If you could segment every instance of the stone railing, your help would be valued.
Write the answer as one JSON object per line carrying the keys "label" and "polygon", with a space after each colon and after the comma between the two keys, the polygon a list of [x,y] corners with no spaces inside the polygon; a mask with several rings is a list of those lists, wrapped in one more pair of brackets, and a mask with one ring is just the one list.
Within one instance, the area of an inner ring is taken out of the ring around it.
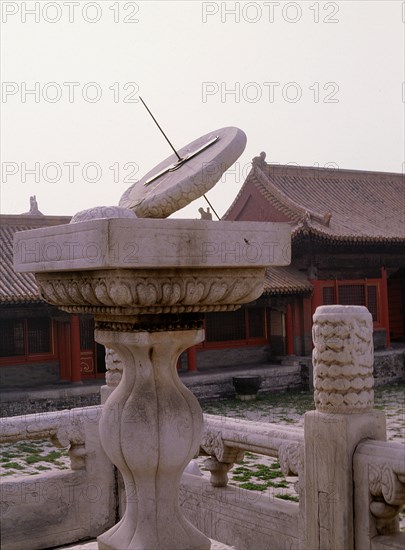
{"label": "stone railing", "polygon": [[49,439],[58,447],[67,447],[72,469],[42,473],[34,476],[21,476],[9,480],[3,479],[1,485],[1,507],[2,547],[6,550],[30,550],[54,547],[87,538],[93,538],[113,525],[116,520],[116,497],[114,468],[101,447],[98,432],[98,425],[101,413],[101,406],[97,406],[61,411],[4,418],[0,420],[0,439],[1,443],[32,440]]}
{"label": "stone railing", "polygon": [[[206,464],[212,479],[184,473],[180,489],[180,503],[185,514],[205,535],[241,550],[286,550],[397,550],[405,546],[405,535],[398,530],[398,514],[405,501],[405,454],[403,445],[386,441],[385,414],[373,409],[373,380],[372,319],[365,307],[323,306],[314,314],[314,391],[316,410],[305,414],[304,429],[205,415],[205,429],[200,445],[200,454],[207,455]],[[27,550],[51,547],[97,536],[114,524],[123,508],[118,505],[123,489],[112,465],[101,448],[98,432],[102,406],[44,414],[7,418],[0,421],[1,442],[48,438],[58,445],[68,446],[72,470],[16,478],[2,483],[2,547],[6,550]],[[299,495],[299,503],[284,501],[265,494],[228,485],[226,476],[234,463],[240,461],[246,451],[278,458],[283,474],[297,477],[296,489]],[[137,502],[136,490],[134,486],[130,498]]]}
{"label": "stone railing", "polygon": [[301,486],[303,459],[304,436],[303,429],[209,415],[205,415],[205,430],[201,445],[200,454],[209,455],[204,464],[211,474],[210,482],[205,478],[184,474],[181,489],[182,506],[188,518],[210,537],[240,549],[268,550],[270,540],[274,549],[299,548],[303,545],[302,535],[303,507],[304,501],[301,497],[299,504],[273,497],[270,491],[261,492],[248,490],[228,485],[228,473],[235,463],[242,460],[246,451],[266,456],[277,458],[284,475],[295,476],[297,480],[293,487],[301,494]]}
{"label": "stone railing", "polygon": [[227,485],[226,468],[230,469],[234,463],[243,460],[244,452],[247,451],[279,459],[281,469],[284,475],[298,475],[300,470],[300,459],[304,438],[303,429],[294,427],[279,426],[275,424],[260,423],[210,415],[205,415],[205,430],[200,449],[211,457],[206,461],[207,467],[211,473],[211,485],[222,487]]}
{"label": "stone railing", "polygon": [[398,515],[405,502],[405,447],[401,443],[374,441],[364,441],[359,444],[354,455],[354,473],[355,495],[354,509],[355,523],[355,540],[356,548],[367,550],[386,550],[405,547],[405,533],[400,533]]}

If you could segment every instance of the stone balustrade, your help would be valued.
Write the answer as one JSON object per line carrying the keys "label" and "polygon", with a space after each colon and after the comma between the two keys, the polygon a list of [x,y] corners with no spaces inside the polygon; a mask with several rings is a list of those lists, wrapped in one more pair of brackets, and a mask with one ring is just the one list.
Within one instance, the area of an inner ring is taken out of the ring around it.
{"label": "stone balustrade", "polygon": [[363,441],[358,446],[355,453],[353,462],[354,468],[355,500],[354,505],[355,527],[355,540],[356,548],[367,550],[376,550],[388,548],[405,548],[405,533],[400,533],[398,515],[405,502],[405,448],[403,444],[393,442],[371,441]]}
{"label": "stone balustrade", "polygon": [[86,423],[98,423],[102,410],[101,406],[92,406],[94,407],[77,408],[61,411],[3,418],[0,422],[1,430],[0,440],[2,443],[29,440],[47,439],[51,440],[54,445],[61,448],[68,447],[68,452],[71,463],[71,470],[85,469],[86,465],[85,428]]}
{"label": "stone balustrade", "polygon": [[2,548],[9,550],[28,550],[51,548],[86,538],[93,538],[113,525],[116,518],[115,473],[112,465],[102,449],[98,431],[98,426],[101,415],[101,406],[96,406],[61,411],[3,418],[0,421],[0,443],[45,439],[50,439],[57,447],[67,447],[72,469],[61,471],[57,470],[32,476],[23,476],[7,480],[3,478],[1,485],[1,508]]}
{"label": "stone balustrade", "polygon": [[[36,549],[51,544],[56,545],[94,536],[114,522],[117,503],[110,495],[117,492],[117,483],[112,466],[101,450],[98,438],[98,423],[100,416],[100,406],[1,419],[1,442],[48,438],[60,445],[83,449],[79,462],[74,458],[71,463],[72,471],[45,473],[34,477],[22,477],[2,483],[3,545],[5,549]],[[230,542],[238,548],[249,548],[248,544],[254,542],[256,549],[268,548],[268,538],[278,536],[273,548],[306,548],[300,535],[306,502],[301,498],[299,504],[272,499],[262,494],[227,486],[222,476],[248,451],[278,458],[285,474],[296,476],[303,467],[302,450],[304,443],[304,429],[287,427],[209,415],[205,415],[205,430],[200,449],[214,462],[210,480],[187,474],[183,475],[180,495],[181,505],[187,516],[210,537]],[[359,442],[354,455],[355,515],[358,519],[355,523],[356,548],[375,550],[400,548],[405,534],[398,534],[398,512],[404,500],[404,449],[401,444],[382,441]],[[215,476],[220,469],[221,483],[215,483]],[[80,516],[82,520],[73,529],[73,520]],[[103,514],[108,521],[100,522]],[[66,513],[72,507],[74,512]]]}
{"label": "stone balustrade", "polygon": [[[298,475],[300,458],[302,454],[304,439],[304,433],[302,428],[283,426],[272,424],[247,421],[212,415],[205,415],[205,429],[201,445],[201,450],[212,457],[209,464],[214,465],[213,458],[220,464],[232,464],[243,460],[244,452],[247,451],[279,459],[281,469],[284,475]],[[212,484],[218,484],[217,478]]]}
{"label": "stone balustrade", "polygon": [[[233,546],[238,549],[273,550],[397,550],[405,546],[405,534],[398,531],[398,514],[405,501],[405,451],[403,445],[386,441],[385,414],[373,409],[372,348],[372,319],[366,308],[358,306],[325,306],[318,309],[314,317],[314,381],[316,410],[305,413],[304,429],[205,415],[199,453],[209,455],[206,464],[211,473],[211,479],[184,473],[180,484],[179,501],[185,516],[208,537]],[[2,549],[7,550],[34,550],[96,537],[114,524],[119,514],[119,484],[114,467],[102,449],[98,430],[103,406],[1,419],[1,441],[49,438],[59,445],[68,446],[72,470],[16,478],[2,483]],[[246,451],[278,458],[284,474],[298,476],[299,503],[284,501],[259,493],[227,485],[227,475],[234,463],[242,459]],[[133,494],[126,495],[126,502],[133,502],[136,516],[137,493],[134,486]]]}

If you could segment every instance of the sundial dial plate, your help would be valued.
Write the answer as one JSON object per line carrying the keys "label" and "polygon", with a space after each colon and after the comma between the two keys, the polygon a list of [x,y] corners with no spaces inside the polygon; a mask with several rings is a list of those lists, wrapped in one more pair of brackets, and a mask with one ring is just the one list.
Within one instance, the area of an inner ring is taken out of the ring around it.
{"label": "sundial dial plate", "polygon": [[126,191],[122,196],[119,204],[134,211],[138,217],[165,218],[202,196],[214,186],[220,179],[223,173],[228,170],[244,151],[246,144],[246,136],[243,131],[235,127],[225,127],[207,134],[195,140],[177,151],[178,155],[173,154],[160,163]]}

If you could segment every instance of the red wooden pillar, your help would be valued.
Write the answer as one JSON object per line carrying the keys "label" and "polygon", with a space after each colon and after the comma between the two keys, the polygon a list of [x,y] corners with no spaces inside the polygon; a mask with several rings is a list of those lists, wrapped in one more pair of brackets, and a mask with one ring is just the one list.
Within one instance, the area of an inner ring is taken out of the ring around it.
{"label": "red wooden pillar", "polygon": [[293,324],[292,311],[291,304],[287,304],[286,309],[285,323],[286,327],[286,356],[294,355],[294,341]]}
{"label": "red wooden pillar", "polygon": [[387,279],[387,275],[386,271],[384,267],[381,268],[380,303],[381,313],[380,315],[381,323],[386,330],[386,347],[388,348],[390,345],[390,336],[389,319],[388,296]]}
{"label": "red wooden pillar", "polygon": [[310,278],[309,282],[313,285],[313,291],[311,299],[311,304],[312,314],[314,313],[317,307],[323,305],[322,289],[320,281],[316,280],[311,280]]}
{"label": "red wooden pillar", "polygon": [[58,322],[57,325],[58,347],[59,370],[60,374],[60,380],[65,381],[70,380],[69,369],[69,365],[67,353],[67,323],[62,322]]}
{"label": "red wooden pillar", "polygon": [[80,356],[80,327],[79,316],[76,314],[72,314],[70,320],[70,331],[71,373],[71,382],[76,383],[82,383],[81,377]]}
{"label": "red wooden pillar", "polygon": [[187,364],[188,366],[187,371],[190,372],[196,372],[197,370],[197,355],[196,346],[193,346],[187,349]]}
{"label": "red wooden pillar", "polygon": [[303,317],[302,315],[303,323],[302,327],[303,333],[303,347],[304,355],[309,355],[312,351],[312,316],[313,314],[312,309],[311,298],[307,297],[303,297],[302,301],[303,309]]}

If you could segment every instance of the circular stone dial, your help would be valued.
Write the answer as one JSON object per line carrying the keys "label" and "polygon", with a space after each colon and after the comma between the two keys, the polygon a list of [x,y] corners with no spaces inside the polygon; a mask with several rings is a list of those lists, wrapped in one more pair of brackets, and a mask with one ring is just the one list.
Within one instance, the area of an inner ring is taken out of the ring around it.
{"label": "circular stone dial", "polygon": [[246,144],[246,136],[243,131],[235,127],[226,127],[206,134],[177,151],[182,160],[180,163],[175,153],[163,161],[127,190],[120,199],[119,205],[132,210],[138,217],[159,218],[165,218],[203,195],[213,187],[219,180],[224,172],[229,169],[244,151]]}

